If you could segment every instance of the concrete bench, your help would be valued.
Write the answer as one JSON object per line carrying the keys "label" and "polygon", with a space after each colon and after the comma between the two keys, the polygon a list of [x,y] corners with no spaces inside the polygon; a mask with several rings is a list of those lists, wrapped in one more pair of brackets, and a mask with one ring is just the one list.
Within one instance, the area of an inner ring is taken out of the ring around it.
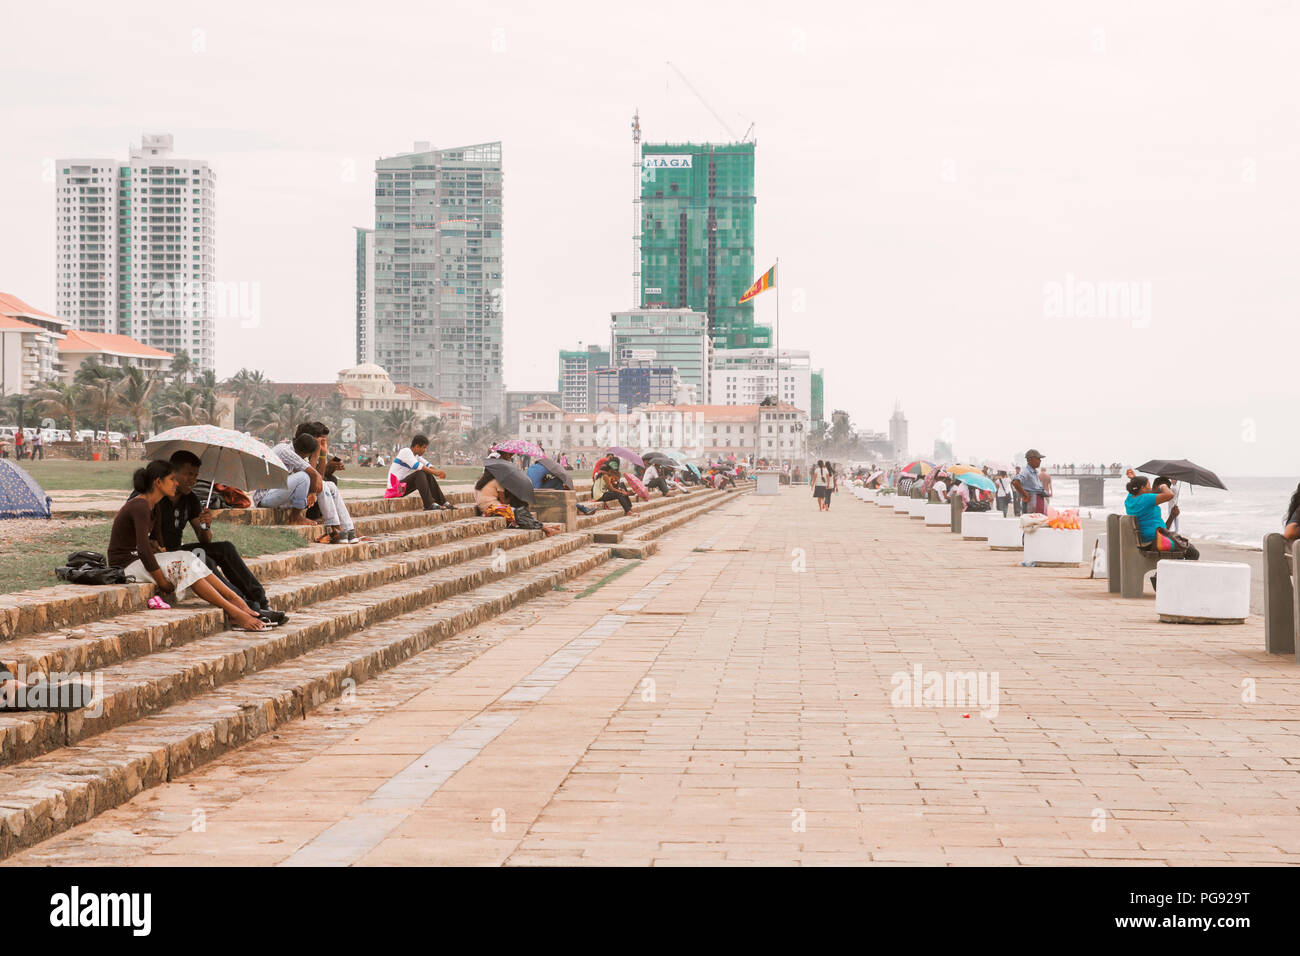
{"label": "concrete bench", "polygon": [[537,489],[535,493],[534,503],[531,510],[536,518],[544,523],[557,523],[562,525],[565,532],[578,531],[577,495],[575,491],[551,489]]}
{"label": "concrete bench", "polygon": [[[1125,599],[1138,599],[1142,597],[1146,575],[1156,570],[1157,563],[1168,556],[1161,553],[1140,548],[1136,520],[1132,515],[1108,516],[1108,547],[1114,539],[1118,546],[1118,561],[1110,561],[1112,556],[1108,554],[1109,568],[1118,568],[1120,585],[1119,592]],[[1117,533],[1113,539],[1109,535],[1109,517],[1115,517]]]}
{"label": "concrete bench", "polygon": [[1025,563],[1040,567],[1076,567],[1081,564],[1083,543],[1082,530],[1042,527],[1024,534],[1023,545]]}
{"label": "concrete bench", "polygon": [[963,540],[985,541],[988,537],[988,524],[994,518],[1001,518],[1000,514],[992,511],[985,512],[965,511],[961,520],[961,534]]}
{"label": "concrete bench", "polygon": [[952,510],[949,503],[939,503],[926,503],[924,511],[924,524],[928,527],[950,527]]}
{"label": "concrete bench", "polygon": [[913,499],[906,495],[896,494],[892,496],[893,500],[893,509],[896,514],[908,515],[910,503]]}
{"label": "concrete bench", "polygon": [[1250,595],[1250,565],[1243,563],[1187,561],[1168,561],[1160,571],[1160,584],[1156,597],[1156,608],[1159,620],[1172,623],[1243,624],[1249,613]]}
{"label": "concrete bench", "polygon": [[1006,517],[998,517],[987,524],[988,535],[987,539],[990,549],[1004,551],[1018,551],[1023,550],[1025,536],[1023,532],[1018,518]]}
{"label": "concrete bench", "polygon": [[917,519],[923,519],[925,515],[925,510],[929,503],[926,498],[915,497],[908,499],[908,514],[910,518]]}
{"label": "concrete bench", "polygon": [[1300,628],[1297,612],[1300,608],[1300,600],[1296,600],[1300,589],[1295,580],[1294,570],[1297,551],[1300,551],[1300,541],[1289,541],[1278,533],[1270,533],[1263,538],[1263,587],[1265,630],[1265,647],[1267,652],[1294,654],[1300,664],[1300,654],[1295,637]]}

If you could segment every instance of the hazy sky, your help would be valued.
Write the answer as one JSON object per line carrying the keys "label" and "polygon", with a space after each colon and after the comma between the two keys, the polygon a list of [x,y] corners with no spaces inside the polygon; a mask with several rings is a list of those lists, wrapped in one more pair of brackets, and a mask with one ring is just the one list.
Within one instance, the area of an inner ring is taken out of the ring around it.
{"label": "hazy sky", "polygon": [[[780,255],[781,344],[808,349],[826,372],[827,409],[846,408],[857,424],[884,429],[896,397],[909,417],[914,452],[949,434],[960,456],[1008,457],[1033,443],[1061,462],[1190,456],[1226,474],[1300,473],[1295,427],[1300,264],[1300,4],[1279,2],[873,2],[439,3],[11,3],[0,15],[0,289],[54,309],[54,200],[48,160],[76,155],[124,158],[143,132],[173,132],[178,155],[208,159],[217,170],[218,279],[261,283],[261,328],[218,323],[218,373],[259,366],[277,380],[327,380],[354,361],[353,225],[373,225],[373,161],[427,140],[440,147],[501,139],[504,158],[506,385],[555,388],[557,348],[608,340],[608,312],[631,305],[631,111],[639,106],[647,141],[731,138],[665,62],[674,62],[738,136],[757,124],[757,273]],[[771,318],[775,293],[757,299],[759,321]],[[1128,318],[1119,313],[1119,290],[1132,293]]]}

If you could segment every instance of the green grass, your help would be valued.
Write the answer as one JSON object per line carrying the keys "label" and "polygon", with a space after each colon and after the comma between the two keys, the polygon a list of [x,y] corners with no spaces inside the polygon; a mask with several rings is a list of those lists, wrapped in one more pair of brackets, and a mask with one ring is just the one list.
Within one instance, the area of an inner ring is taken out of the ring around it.
{"label": "green grass", "polygon": [[[0,540],[0,594],[61,584],[54,574],[53,568],[62,564],[68,554],[82,549],[106,553],[112,520],[72,521],[53,520],[39,523],[35,532],[27,535],[31,540]],[[229,525],[217,529],[218,540],[230,540],[237,546],[244,557],[250,557],[281,552],[304,546],[305,542],[301,535],[285,528]]]}
{"label": "green grass", "polygon": [[587,597],[594,593],[600,588],[628,572],[641,563],[639,560],[634,560],[624,566],[617,569],[576,595],[575,600]]}
{"label": "green grass", "polygon": [[131,484],[131,475],[144,463],[138,460],[102,461],[98,462],[61,459],[14,462],[28,472],[47,493],[62,490],[122,490],[125,495]]}

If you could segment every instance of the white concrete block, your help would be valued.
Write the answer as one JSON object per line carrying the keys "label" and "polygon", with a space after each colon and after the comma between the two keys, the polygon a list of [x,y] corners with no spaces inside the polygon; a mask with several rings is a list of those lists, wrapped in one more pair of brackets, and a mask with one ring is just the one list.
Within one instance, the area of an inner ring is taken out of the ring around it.
{"label": "white concrete block", "polygon": [[1077,566],[1082,562],[1083,530],[1069,529],[1040,528],[1024,535],[1024,558],[1026,563],[1050,566]]}
{"label": "white concrete block", "polygon": [[987,522],[987,539],[990,548],[996,550],[1022,550],[1024,537],[1018,518],[1008,518],[999,516]]}
{"label": "white concrete block", "polygon": [[925,514],[925,509],[927,505],[927,500],[923,498],[909,499],[908,500],[909,505],[908,512],[909,517],[915,519],[923,519]]}
{"label": "white concrete block", "polygon": [[780,491],[779,477],[779,473],[775,471],[764,471],[757,473],[757,483],[754,494],[759,495],[778,495]]}
{"label": "white concrete block", "polygon": [[1243,623],[1250,611],[1250,566],[1244,563],[1161,560],[1157,567],[1156,609],[1160,620],[1181,623]]}
{"label": "white concrete block", "polygon": [[951,526],[951,506],[947,503],[932,503],[925,506],[924,513],[924,522],[926,526],[941,526],[947,528]]}
{"label": "white concrete block", "polygon": [[896,494],[890,497],[894,498],[893,505],[893,509],[896,513],[907,514],[910,509],[910,502],[914,500],[904,495]]}
{"label": "white concrete block", "polygon": [[979,512],[965,511],[962,516],[961,533],[963,540],[986,540],[988,536],[988,522],[995,517],[1002,517],[996,512]]}

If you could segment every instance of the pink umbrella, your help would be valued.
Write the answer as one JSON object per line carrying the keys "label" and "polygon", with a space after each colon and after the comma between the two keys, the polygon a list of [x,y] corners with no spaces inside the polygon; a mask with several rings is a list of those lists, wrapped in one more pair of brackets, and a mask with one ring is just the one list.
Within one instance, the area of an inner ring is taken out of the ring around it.
{"label": "pink umbrella", "polygon": [[522,455],[536,459],[544,456],[544,450],[537,444],[521,439],[511,439],[493,445],[493,450],[512,455]]}

